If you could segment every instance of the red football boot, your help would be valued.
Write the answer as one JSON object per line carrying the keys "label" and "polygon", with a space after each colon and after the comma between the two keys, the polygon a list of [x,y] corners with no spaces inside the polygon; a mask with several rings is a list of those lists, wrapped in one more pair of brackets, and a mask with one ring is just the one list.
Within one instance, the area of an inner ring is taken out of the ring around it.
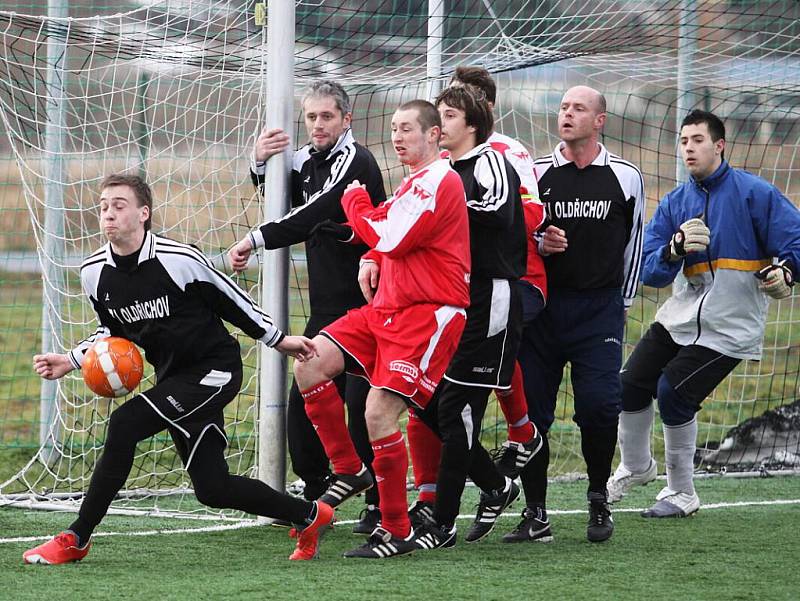
{"label": "red football boot", "polygon": [[62,532],[50,540],[23,553],[23,559],[26,564],[61,564],[79,561],[87,555],[91,546],[91,540],[82,548],[77,546],[77,536],[71,532]]}
{"label": "red football boot", "polygon": [[294,551],[289,558],[291,560],[310,560],[319,556],[319,542],[321,537],[334,521],[334,511],[331,506],[321,501],[315,501],[317,512],[314,521],[303,529],[299,530],[293,528],[290,532],[290,537],[298,539],[296,547]]}

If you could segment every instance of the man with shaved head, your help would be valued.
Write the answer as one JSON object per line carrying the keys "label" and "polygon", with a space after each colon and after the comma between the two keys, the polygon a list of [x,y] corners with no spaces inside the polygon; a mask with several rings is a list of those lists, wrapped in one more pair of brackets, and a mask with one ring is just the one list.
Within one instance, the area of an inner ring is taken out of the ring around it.
{"label": "man with shaved head", "polygon": [[539,192],[546,211],[546,222],[540,234],[539,251],[543,255],[548,284],[548,304],[526,329],[528,344],[518,356],[524,373],[530,417],[543,437],[543,448],[520,473],[527,502],[519,526],[503,538],[504,542],[552,541],[552,533],[546,512],[547,473],[550,453],[547,434],[554,421],[558,391],[566,364],[570,363],[574,402],[574,420],[581,431],[581,447],[589,478],[587,498],[589,504],[588,541],[601,542],[613,534],[613,520],[608,506],[606,486],[615,450],[621,401],[620,373],[625,312],[635,296],[641,263],[644,195],[642,174],[636,166],[610,153],[598,140],[606,120],[606,101],[601,93],[587,86],[575,86],[564,94],[557,114],[560,142],[551,154],[535,161]]}

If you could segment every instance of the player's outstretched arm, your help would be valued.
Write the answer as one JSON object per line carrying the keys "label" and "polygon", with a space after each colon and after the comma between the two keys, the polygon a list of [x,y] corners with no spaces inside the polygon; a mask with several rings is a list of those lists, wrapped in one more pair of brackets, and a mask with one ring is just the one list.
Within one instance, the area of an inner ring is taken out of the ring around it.
{"label": "player's outstretched arm", "polygon": [[233,246],[228,253],[228,258],[232,268],[235,273],[242,273],[246,268],[248,261],[253,249],[252,243],[250,237],[248,235]]}
{"label": "player's outstretched arm", "polygon": [[290,356],[301,362],[308,360],[318,355],[318,351],[313,341],[303,336],[285,336],[274,348],[282,353]]}
{"label": "player's outstretched arm", "polygon": [[69,359],[68,355],[64,354],[47,353],[33,356],[33,366],[38,375],[43,378],[49,380],[55,380],[60,378],[75,369],[72,363]]}

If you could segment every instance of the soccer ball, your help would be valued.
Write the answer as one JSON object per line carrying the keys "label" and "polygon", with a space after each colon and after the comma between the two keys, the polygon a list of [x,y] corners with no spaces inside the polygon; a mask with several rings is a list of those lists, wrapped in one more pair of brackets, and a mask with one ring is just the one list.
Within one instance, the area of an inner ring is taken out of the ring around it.
{"label": "soccer ball", "polygon": [[107,337],[94,343],[85,354],[81,367],[84,380],[87,386],[95,393],[104,397],[120,397],[129,394],[139,383],[143,374],[143,363],[141,355],[138,349],[132,342],[120,337]]}

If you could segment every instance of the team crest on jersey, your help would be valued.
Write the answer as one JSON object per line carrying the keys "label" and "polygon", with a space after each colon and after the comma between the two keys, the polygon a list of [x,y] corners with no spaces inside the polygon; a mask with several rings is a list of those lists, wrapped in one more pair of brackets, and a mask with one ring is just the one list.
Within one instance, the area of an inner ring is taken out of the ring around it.
{"label": "team crest on jersey", "polygon": [[416,183],[412,187],[411,193],[419,198],[424,201],[431,197],[432,195]]}
{"label": "team crest on jersey", "polygon": [[402,374],[405,379],[410,382],[413,382],[417,380],[419,376],[419,371],[416,366],[408,362],[400,360],[394,360],[389,363],[389,370],[395,372]]}
{"label": "team crest on jersey", "polygon": [[524,151],[512,152],[513,155],[522,160],[526,160],[530,159],[530,155],[526,151],[522,150]]}

